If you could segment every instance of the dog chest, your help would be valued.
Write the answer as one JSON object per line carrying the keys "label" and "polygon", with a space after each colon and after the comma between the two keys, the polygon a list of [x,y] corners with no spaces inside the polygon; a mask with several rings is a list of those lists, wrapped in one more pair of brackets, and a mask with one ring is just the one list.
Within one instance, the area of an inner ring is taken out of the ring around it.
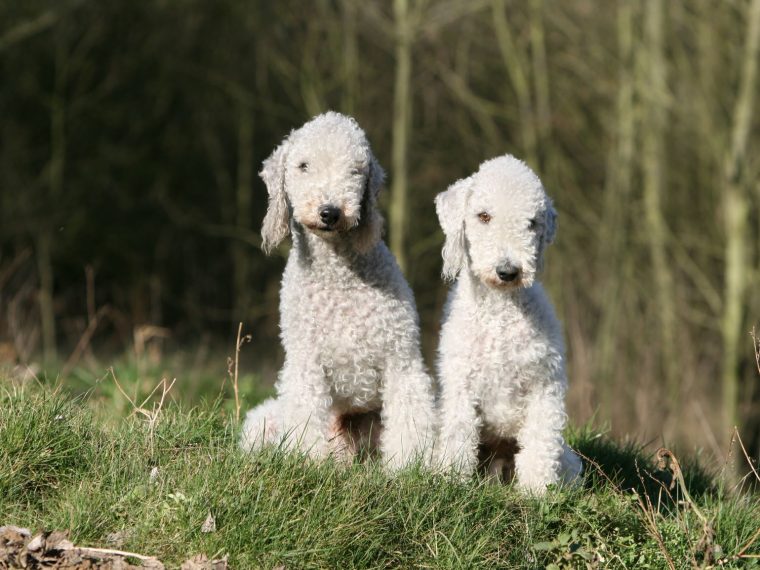
{"label": "dog chest", "polygon": [[372,409],[379,406],[380,396],[381,372],[376,366],[374,358],[360,354],[351,354],[344,351],[326,352],[322,355],[322,368],[325,380],[330,387],[332,397],[338,404],[347,404],[351,408]]}
{"label": "dog chest", "polygon": [[497,412],[500,406],[511,409],[520,407],[522,399],[536,386],[556,380],[561,367],[562,349],[550,327],[537,326],[535,319],[519,310],[503,311],[468,311],[466,304],[454,307],[444,327],[441,349],[443,357],[444,377],[449,363],[457,363],[452,370],[459,369],[466,377],[469,391],[485,406],[492,406]]}
{"label": "dog chest", "polygon": [[328,285],[323,281],[323,277],[313,271],[286,271],[285,281],[298,281],[299,287],[294,290],[290,287],[283,286],[281,302],[283,337],[286,345],[295,343],[321,350],[329,355],[344,352],[353,356],[360,354],[365,358],[378,359],[405,344],[418,340],[418,329],[413,305],[391,287],[380,287],[352,273],[347,273]]}

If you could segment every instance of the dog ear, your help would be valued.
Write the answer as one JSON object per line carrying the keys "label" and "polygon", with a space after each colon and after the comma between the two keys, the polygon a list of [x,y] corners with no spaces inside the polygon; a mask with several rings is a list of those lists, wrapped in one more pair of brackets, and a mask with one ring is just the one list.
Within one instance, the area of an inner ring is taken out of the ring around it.
{"label": "dog ear", "polygon": [[548,201],[545,213],[544,232],[543,239],[545,246],[553,243],[556,235],[557,227],[557,219],[558,215],[551,201]]}
{"label": "dog ear", "polygon": [[370,193],[374,199],[376,199],[385,181],[385,172],[377,160],[371,152],[368,168],[368,181]]}
{"label": "dog ear", "polygon": [[385,177],[384,171],[371,152],[360,211],[360,221],[355,234],[354,245],[355,250],[360,253],[366,253],[380,240],[384,221],[376,205],[376,199],[383,185]]}
{"label": "dog ear", "polygon": [[289,224],[289,209],[285,189],[285,164],[290,144],[287,137],[264,162],[260,175],[266,185],[268,193],[268,208],[262,224],[262,248],[267,255],[290,233]]}
{"label": "dog ear", "polygon": [[544,213],[543,230],[540,236],[540,241],[537,262],[537,271],[542,271],[544,266],[544,252],[547,246],[553,243],[556,235],[557,225],[557,213],[551,201],[547,199],[547,203]]}
{"label": "dog ear", "polygon": [[465,259],[464,226],[464,211],[471,180],[467,178],[456,182],[445,191],[437,195],[435,199],[436,212],[445,237],[445,241],[442,252],[443,260],[443,268],[442,272],[444,279],[454,280],[463,267]]}

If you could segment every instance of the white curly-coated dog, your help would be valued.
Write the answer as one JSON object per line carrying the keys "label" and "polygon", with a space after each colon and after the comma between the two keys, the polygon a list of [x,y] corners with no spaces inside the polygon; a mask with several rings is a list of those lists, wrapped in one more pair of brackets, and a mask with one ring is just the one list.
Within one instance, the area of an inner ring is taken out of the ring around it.
{"label": "white curly-coated dog", "polygon": [[381,239],[382,219],[375,206],[385,175],[371,150],[365,134],[354,119],[334,112],[321,114],[290,134],[264,163],[261,173],[269,194],[269,207],[262,226],[263,248],[268,252],[291,233],[293,241],[284,273],[280,298],[281,336],[286,356],[277,384],[277,398],[248,413],[241,443],[248,450],[283,436],[318,458],[335,451],[344,416],[379,411],[383,428],[378,432],[381,457],[391,467],[401,467],[418,457],[429,460],[435,419],[432,383],[421,356],[418,317],[413,295],[390,251]]}
{"label": "white curly-coated dog", "polygon": [[443,274],[447,279],[457,279],[447,300],[439,350],[438,371],[442,392],[439,404],[440,429],[436,456],[440,464],[467,476],[477,468],[479,448],[486,445],[497,450],[512,442],[517,449],[514,462],[518,487],[540,494],[550,483],[577,481],[583,468],[579,458],[564,443],[562,431],[566,421],[564,398],[567,385],[561,327],[538,277],[545,248],[554,240],[557,214],[538,177],[526,164],[509,155],[484,162],[475,174],[457,182],[435,198],[436,210],[445,235]]}

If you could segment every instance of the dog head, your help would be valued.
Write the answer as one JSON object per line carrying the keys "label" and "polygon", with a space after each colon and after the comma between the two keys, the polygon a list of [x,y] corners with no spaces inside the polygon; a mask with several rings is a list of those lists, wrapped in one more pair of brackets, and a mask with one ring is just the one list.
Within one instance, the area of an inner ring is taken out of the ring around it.
{"label": "dog head", "polygon": [[507,290],[532,286],[541,267],[545,248],[555,239],[557,214],[538,177],[526,164],[509,155],[484,162],[475,174],[457,182],[435,198],[436,210],[445,235],[443,253],[445,278],[454,279],[466,263],[477,278],[489,287]]}
{"label": "dog head", "polygon": [[318,116],[291,133],[264,163],[260,175],[266,184],[269,196],[269,204],[262,228],[263,248],[268,252],[279,244],[289,233],[290,216],[297,223],[324,240],[336,242],[349,237],[359,252],[366,252],[380,239],[382,219],[376,208],[376,199],[384,180],[384,172],[373,155],[365,134],[354,119],[334,112],[329,112]]}

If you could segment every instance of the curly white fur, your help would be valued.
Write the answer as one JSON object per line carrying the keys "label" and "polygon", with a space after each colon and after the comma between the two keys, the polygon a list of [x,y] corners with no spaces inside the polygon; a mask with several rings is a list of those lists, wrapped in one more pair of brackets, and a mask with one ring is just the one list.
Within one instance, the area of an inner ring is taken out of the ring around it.
{"label": "curly white fur", "polygon": [[457,182],[436,197],[436,210],[446,238],[443,250],[445,277],[457,280],[450,293],[444,315],[438,361],[441,388],[440,419],[437,460],[465,475],[474,471],[478,463],[478,448],[483,442],[515,439],[519,450],[513,460],[519,487],[541,493],[550,483],[575,481],[583,470],[580,460],[563,442],[562,431],[566,421],[564,398],[567,384],[561,328],[543,288],[537,280],[545,247],[555,238],[556,213],[538,178],[526,164],[509,155],[486,161],[474,175]]}
{"label": "curly white fur", "polygon": [[[372,153],[364,132],[352,118],[329,111],[292,132],[265,162],[261,173],[269,193],[269,208],[262,227],[263,245],[267,252],[291,233],[293,241],[281,287],[281,336],[287,357],[277,383],[277,400],[249,413],[243,432],[242,447],[255,448],[279,434],[318,458],[335,451],[331,443],[336,431],[331,427],[339,417],[358,412],[379,411],[381,416],[380,452],[391,467],[400,467],[430,451],[434,419],[432,383],[420,354],[418,317],[412,293],[390,251],[381,239],[382,218],[374,205],[385,175]],[[322,213],[327,206],[339,210],[335,223],[326,223]]]}
{"label": "curly white fur", "polygon": [[[354,414],[344,414],[332,411],[327,426],[327,439],[331,456],[337,460],[350,463],[358,456],[373,456],[378,453],[382,428],[378,415],[374,412],[362,412]],[[293,434],[287,432],[283,423],[284,412],[282,399],[270,398],[247,412],[241,435],[241,447],[246,451],[253,451],[265,445],[288,445],[288,440]]]}

